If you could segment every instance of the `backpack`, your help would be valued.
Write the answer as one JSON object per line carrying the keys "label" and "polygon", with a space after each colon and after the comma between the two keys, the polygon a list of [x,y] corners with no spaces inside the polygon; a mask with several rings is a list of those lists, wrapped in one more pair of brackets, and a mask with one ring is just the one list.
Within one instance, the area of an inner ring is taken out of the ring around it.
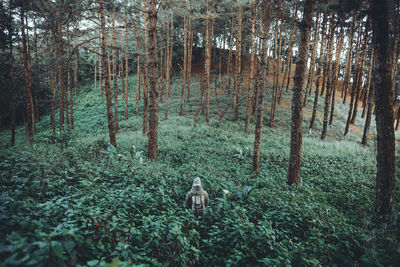
{"label": "backpack", "polygon": [[196,215],[201,215],[203,211],[204,205],[205,207],[205,203],[204,196],[202,195],[193,195],[192,198],[192,212]]}

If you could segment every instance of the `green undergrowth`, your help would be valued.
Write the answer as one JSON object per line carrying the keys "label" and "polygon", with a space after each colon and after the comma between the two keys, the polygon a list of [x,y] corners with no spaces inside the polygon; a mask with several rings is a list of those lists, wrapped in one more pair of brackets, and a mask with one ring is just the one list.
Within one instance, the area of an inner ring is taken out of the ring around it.
{"label": "green undergrowth", "polygon": [[[372,141],[368,147],[359,146],[360,135],[352,131],[346,138],[338,137],[343,130],[347,108],[338,105],[337,119],[331,127],[326,141],[318,140],[322,124],[318,119],[313,134],[308,133],[309,118],[305,117],[301,182],[297,188],[286,186],[290,139],[290,110],[279,105],[275,128],[268,127],[269,115],[270,90],[267,95],[260,166],[259,174],[252,173],[252,159],[254,135],[243,133],[244,108],[247,95],[243,95],[240,120],[234,123],[231,109],[220,123],[217,118],[216,99],[211,97],[211,124],[207,127],[201,114],[195,121],[193,116],[199,108],[198,81],[194,76],[191,99],[185,108],[186,116],[178,116],[180,104],[179,95],[181,79],[175,79],[170,99],[169,120],[164,119],[164,104],[160,103],[158,158],[156,162],[146,160],[147,137],[142,134],[142,105],[139,116],[135,115],[134,94],[129,97],[129,120],[124,120],[124,105],[120,97],[120,130],[117,136],[118,147],[114,148],[108,141],[104,99],[98,97],[99,92],[87,85],[75,100],[75,128],[69,134],[53,136],[47,115],[37,126],[34,146],[28,147],[22,126],[17,129],[17,145],[12,148],[7,145],[10,132],[1,132],[0,167],[0,265],[13,266],[129,266],[133,265],[156,266],[283,266],[315,266],[394,265],[400,261],[399,194],[396,190],[393,223],[385,224],[373,217],[375,186],[375,149]],[[200,177],[211,201],[203,217],[196,218],[184,206],[185,196],[196,176]],[[232,96],[225,95],[219,98],[218,107],[225,110]],[[136,90],[136,77],[130,77],[130,91]],[[290,93],[284,95],[284,100],[289,101]],[[251,132],[255,131],[253,117]]]}

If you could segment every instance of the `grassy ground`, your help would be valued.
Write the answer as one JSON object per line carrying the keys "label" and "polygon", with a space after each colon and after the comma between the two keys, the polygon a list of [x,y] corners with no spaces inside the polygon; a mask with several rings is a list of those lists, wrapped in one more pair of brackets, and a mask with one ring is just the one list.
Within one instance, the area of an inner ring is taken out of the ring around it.
{"label": "grassy ground", "polygon": [[[308,133],[312,95],[305,111],[301,185],[297,188],[286,186],[290,139],[290,93],[285,93],[282,105],[277,108],[276,128],[268,128],[271,91],[267,91],[267,108],[264,124],[260,174],[253,174],[251,166],[254,135],[244,133],[244,114],[246,94],[241,99],[240,121],[234,123],[232,109],[218,124],[217,100],[211,99],[211,126],[205,125],[203,115],[194,120],[193,116],[199,108],[199,83],[195,76],[192,86],[192,98],[185,108],[186,116],[179,116],[181,79],[174,77],[169,107],[169,120],[164,119],[164,103],[159,105],[159,152],[157,162],[148,161],[145,156],[147,137],[142,135],[142,115],[136,116],[134,108],[136,77],[132,76],[129,81],[130,91],[129,120],[123,120],[124,107],[120,97],[120,131],[117,137],[118,149],[108,144],[105,102],[91,86],[84,87],[75,101],[75,130],[64,136],[53,136],[47,115],[37,125],[34,146],[28,147],[22,126],[17,129],[17,145],[11,149],[8,145],[9,131],[0,132],[1,147],[0,152],[0,265],[66,266],[81,265],[95,266],[113,262],[111,266],[139,264],[150,265],[335,265],[394,265],[400,261],[399,190],[395,195],[395,207],[392,225],[381,223],[372,214],[374,202],[376,165],[374,140],[366,148],[360,145],[363,120],[359,117],[347,137],[342,137],[348,108],[338,101],[334,124],[329,127],[327,141],[320,141],[319,137],[323,121],[318,117],[313,134]],[[212,202],[202,218],[196,219],[184,206],[185,195],[196,176],[200,176]],[[225,109],[230,103],[230,96],[223,95],[218,98],[218,109]],[[255,117],[250,131],[254,132]],[[322,112],[323,98],[318,109]],[[224,194],[222,189],[228,190],[230,194]],[[370,133],[376,133],[373,125]]]}

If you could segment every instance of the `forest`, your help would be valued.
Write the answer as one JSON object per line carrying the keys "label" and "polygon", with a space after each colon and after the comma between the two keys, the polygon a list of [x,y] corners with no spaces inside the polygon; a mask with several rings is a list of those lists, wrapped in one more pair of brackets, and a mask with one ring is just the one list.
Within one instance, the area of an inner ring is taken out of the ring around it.
{"label": "forest", "polygon": [[400,261],[400,193],[398,189],[400,161],[400,0],[68,0],[1,0],[0,8],[0,266],[396,266]]}

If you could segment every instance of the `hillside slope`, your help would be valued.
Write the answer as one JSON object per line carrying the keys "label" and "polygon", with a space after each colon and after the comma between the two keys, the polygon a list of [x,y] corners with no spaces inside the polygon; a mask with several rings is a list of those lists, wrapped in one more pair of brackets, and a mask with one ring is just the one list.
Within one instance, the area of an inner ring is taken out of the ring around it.
{"label": "hillside slope", "polygon": [[[0,223],[0,262],[9,265],[34,265],[71,266],[77,264],[93,266],[120,261],[124,264],[171,265],[201,266],[206,265],[388,265],[400,262],[400,224],[396,218],[390,226],[382,224],[372,216],[375,193],[375,146],[371,140],[366,148],[359,145],[363,121],[358,117],[355,126],[347,136],[342,137],[348,108],[338,102],[335,120],[329,131],[327,141],[323,142],[318,139],[322,124],[320,117],[312,134],[307,133],[309,118],[304,119],[303,161],[300,187],[287,187],[286,182],[290,137],[290,92],[284,95],[283,104],[277,108],[276,128],[267,127],[269,113],[265,115],[259,175],[252,173],[251,162],[254,135],[244,133],[245,94],[242,100],[239,122],[232,122],[233,116],[230,111],[218,124],[218,108],[226,108],[231,102],[231,96],[224,94],[211,99],[211,124],[206,126],[201,115],[195,121],[192,116],[200,108],[198,78],[193,77],[192,98],[185,108],[185,116],[179,116],[181,79],[174,76],[169,109],[169,120],[164,119],[164,104],[160,102],[159,117],[159,154],[157,162],[148,161],[141,152],[146,150],[147,137],[142,135],[142,114],[136,117],[134,107],[136,77],[131,76],[129,83],[130,92],[129,119],[120,121],[116,149],[108,144],[105,103],[91,85],[82,88],[80,95],[75,99],[75,129],[64,137],[52,136],[48,115],[38,124],[33,147],[27,146],[22,126],[17,129],[17,145],[11,149],[8,145],[8,131],[1,132],[0,165],[1,210]],[[209,193],[211,202],[204,217],[197,219],[184,206],[185,196],[196,176],[201,177],[205,189]],[[395,191],[394,219],[400,215],[399,190]],[[269,111],[271,94],[268,90],[266,104]],[[124,107],[120,98],[119,110],[122,114]],[[310,103],[304,113],[310,113]]]}

